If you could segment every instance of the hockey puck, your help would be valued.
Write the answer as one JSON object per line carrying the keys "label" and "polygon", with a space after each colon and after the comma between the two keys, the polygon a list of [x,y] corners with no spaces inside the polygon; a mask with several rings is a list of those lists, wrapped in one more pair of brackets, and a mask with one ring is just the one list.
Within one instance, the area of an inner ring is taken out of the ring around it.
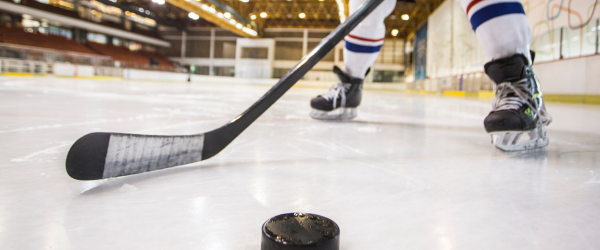
{"label": "hockey puck", "polygon": [[262,233],[261,250],[285,250],[300,249],[323,250],[339,250],[339,238],[340,230],[337,224],[330,219],[319,215],[307,213],[289,213],[275,216],[264,223],[262,227]]}

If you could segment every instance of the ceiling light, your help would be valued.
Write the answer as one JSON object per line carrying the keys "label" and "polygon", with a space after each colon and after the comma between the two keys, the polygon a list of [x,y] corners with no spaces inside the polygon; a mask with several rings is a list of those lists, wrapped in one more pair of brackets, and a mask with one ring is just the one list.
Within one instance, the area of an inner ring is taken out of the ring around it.
{"label": "ceiling light", "polygon": [[217,16],[220,18],[224,18],[224,17],[223,13],[219,12],[218,11]]}
{"label": "ceiling light", "polygon": [[223,14],[225,18],[231,19],[231,14],[228,12],[226,12]]}
{"label": "ceiling light", "polygon": [[393,36],[397,36],[399,32],[399,30],[398,29],[394,29],[391,31],[391,35]]}
{"label": "ceiling light", "polygon": [[261,18],[266,18],[267,17],[267,13],[266,12],[262,12],[260,15]]}
{"label": "ceiling light", "polygon": [[253,14],[249,17],[253,20],[255,20],[257,18],[256,15]]}
{"label": "ceiling light", "polygon": [[340,20],[341,23],[345,22],[346,19],[345,12],[344,4],[342,0],[336,0],[336,1],[338,8],[338,13]]}
{"label": "ceiling light", "polygon": [[299,18],[305,18],[306,17],[305,13],[300,13],[299,16]]}
{"label": "ceiling light", "polygon": [[402,16],[401,14],[401,19],[404,20],[409,20],[409,15],[407,14],[403,14]]}
{"label": "ceiling light", "polygon": [[217,14],[215,13],[217,12],[215,8],[207,5],[205,4],[203,4],[202,3],[201,8],[209,12]]}
{"label": "ceiling light", "polygon": [[239,29],[242,29],[243,27],[243,25],[239,23],[238,22],[235,26]]}
{"label": "ceiling light", "polygon": [[231,23],[229,24],[235,25],[237,22],[233,19],[232,18],[229,22]]}
{"label": "ceiling light", "polygon": [[190,12],[188,16],[192,19],[194,20],[198,20],[199,19],[199,15],[193,12]]}
{"label": "ceiling light", "polygon": [[257,36],[257,32],[251,29],[244,27],[243,26],[242,30],[247,33],[253,36]]}
{"label": "ceiling light", "polygon": [[240,1],[245,3],[249,2],[249,0],[240,0]]}

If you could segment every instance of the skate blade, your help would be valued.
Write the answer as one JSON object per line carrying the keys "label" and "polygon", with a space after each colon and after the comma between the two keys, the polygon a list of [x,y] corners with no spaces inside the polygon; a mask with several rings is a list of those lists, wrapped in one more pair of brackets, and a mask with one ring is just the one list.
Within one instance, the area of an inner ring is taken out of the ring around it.
{"label": "skate blade", "polygon": [[492,143],[499,149],[505,152],[510,153],[519,153],[523,152],[536,150],[543,149],[547,147],[549,143],[546,133],[545,125],[541,124],[534,129],[529,131],[507,131],[493,132],[489,133],[492,138]]}
{"label": "skate blade", "polygon": [[357,108],[339,108],[332,111],[325,111],[314,109],[312,109],[309,115],[313,118],[315,119],[326,120],[342,120],[351,119],[357,116]]}

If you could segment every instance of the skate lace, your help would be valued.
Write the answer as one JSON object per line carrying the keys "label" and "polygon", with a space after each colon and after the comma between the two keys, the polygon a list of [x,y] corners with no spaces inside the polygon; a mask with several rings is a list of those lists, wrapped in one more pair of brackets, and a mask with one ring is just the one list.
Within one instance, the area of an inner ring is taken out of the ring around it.
{"label": "skate lace", "polygon": [[350,83],[343,83],[339,82],[332,85],[328,92],[320,96],[324,98],[324,99],[328,101],[333,100],[333,109],[337,108],[337,99],[340,98],[341,100],[340,107],[345,107],[346,99],[346,92],[350,89],[351,85]]}
{"label": "skate lace", "polygon": [[538,109],[531,104],[528,100],[532,98],[534,94],[530,88],[529,88],[527,79],[523,79],[516,82],[505,82],[497,85],[496,90],[495,98],[493,104],[493,111],[514,109],[512,110],[520,109],[523,105],[527,105],[530,109],[534,118],[538,116]]}

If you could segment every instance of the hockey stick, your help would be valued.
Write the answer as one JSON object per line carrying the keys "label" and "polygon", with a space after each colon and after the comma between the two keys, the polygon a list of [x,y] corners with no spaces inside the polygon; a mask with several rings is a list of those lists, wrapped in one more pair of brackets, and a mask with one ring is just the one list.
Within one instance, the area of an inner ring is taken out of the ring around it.
{"label": "hockey stick", "polygon": [[212,131],[202,134],[165,136],[99,132],[87,134],[76,141],[69,151],[66,160],[66,171],[72,178],[80,180],[94,180],[140,173],[187,164],[211,158],[222,150],[249,126],[285,93],[317,63],[327,54],[369,14],[384,0],[371,0],[363,5],[358,11],[341,24],[325,38],[275,85],[264,95],[248,109],[225,125]]}

